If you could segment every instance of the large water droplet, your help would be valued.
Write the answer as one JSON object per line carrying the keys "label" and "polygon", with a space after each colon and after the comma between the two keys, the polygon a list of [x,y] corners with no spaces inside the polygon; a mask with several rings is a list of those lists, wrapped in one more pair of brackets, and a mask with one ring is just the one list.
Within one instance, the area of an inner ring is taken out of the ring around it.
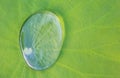
{"label": "large water droplet", "polygon": [[46,12],[41,12],[34,14],[27,19],[23,25],[20,32],[20,44],[21,50],[23,54],[25,60],[28,65],[29,66],[34,69],[37,70],[41,70],[45,69],[49,67],[53,64],[55,63],[59,56],[61,48],[62,48],[62,46],[64,38],[64,27],[63,20],[58,16],[51,12],[45,11]]}

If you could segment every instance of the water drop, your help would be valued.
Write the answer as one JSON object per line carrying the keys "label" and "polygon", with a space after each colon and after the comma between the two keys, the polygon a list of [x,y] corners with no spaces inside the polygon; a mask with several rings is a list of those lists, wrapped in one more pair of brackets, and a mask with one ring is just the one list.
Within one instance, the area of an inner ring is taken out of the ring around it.
{"label": "water drop", "polygon": [[43,12],[39,12],[32,15],[26,20],[21,29],[20,34],[20,45],[23,56],[25,60],[29,67],[30,67],[36,70],[41,70],[49,68],[49,67],[55,63],[58,58],[63,44],[64,38],[64,24],[62,18],[51,12],[47,11]]}

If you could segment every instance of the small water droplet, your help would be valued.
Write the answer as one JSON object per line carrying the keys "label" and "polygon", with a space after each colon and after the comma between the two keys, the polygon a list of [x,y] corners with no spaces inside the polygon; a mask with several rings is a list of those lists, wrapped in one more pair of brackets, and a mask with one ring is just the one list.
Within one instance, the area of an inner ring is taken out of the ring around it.
{"label": "small water droplet", "polygon": [[42,70],[48,68],[55,63],[59,56],[61,48],[62,48],[64,37],[64,27],[63,20],[58,16],[51,12],[47,11],[43,12],[36,13],[32,15],[26,20],[21,29],[20,34],[20,44],[21,50],[23,54],[23,56],[25,60],[28,65],[29,66],[34,69],[37,70]]}

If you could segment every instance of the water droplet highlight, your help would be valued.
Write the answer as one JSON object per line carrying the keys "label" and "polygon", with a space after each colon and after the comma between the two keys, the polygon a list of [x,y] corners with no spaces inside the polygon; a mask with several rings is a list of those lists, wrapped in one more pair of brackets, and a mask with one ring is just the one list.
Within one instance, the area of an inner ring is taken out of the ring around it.
{"label": "water droplet highlight", "polygon": [[63,44],[65,31],[64,29],[64,25],[63,21],[61,17],[54,14],[54,13],[47,11],[43,12],[36,13],[32,15],[26,20],[21,29],[20,34],[20,44],[21,50],[23,54],[23,56],[25,60],[28,65],[29,66],[34,69],[37,70],[41,70],[49,68],[49,67],[55,63],[59,56],[60,52],[61,49]]}

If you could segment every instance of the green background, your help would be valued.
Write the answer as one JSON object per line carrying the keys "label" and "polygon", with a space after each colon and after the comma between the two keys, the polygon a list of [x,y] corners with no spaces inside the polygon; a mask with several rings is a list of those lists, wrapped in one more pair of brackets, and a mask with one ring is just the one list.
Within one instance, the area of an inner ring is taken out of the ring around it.
{"label": "green background", "polygon": [[[120,78],[120,0],[0,0],[0,78]],[[63,19],[65,24],[66,35],[62,50],[61,49],[61,54],[59,58],[55,64],[47,70],[39,71],[32,70],[32,69],[28,67],[23,58],[19,45],[19,33],[22,25],[25,20],[32,14],[38,11],[42,11],[44,10],[48,10],[60,15]]]}

